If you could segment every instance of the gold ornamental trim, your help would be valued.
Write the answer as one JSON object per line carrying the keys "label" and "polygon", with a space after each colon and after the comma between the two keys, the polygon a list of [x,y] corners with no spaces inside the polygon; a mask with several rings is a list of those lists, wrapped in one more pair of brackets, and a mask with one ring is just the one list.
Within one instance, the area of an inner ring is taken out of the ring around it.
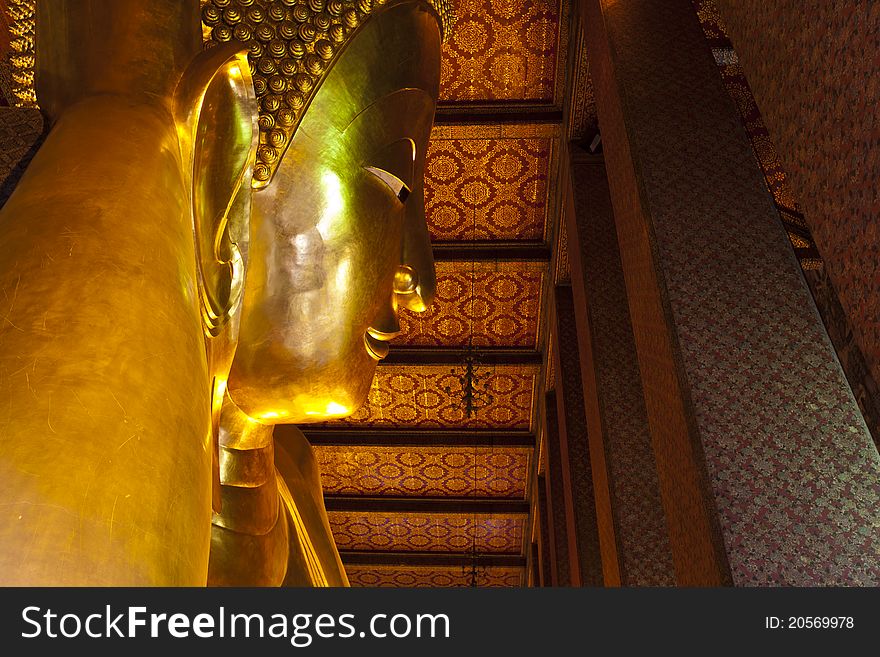
{"label": "gold ornamental trim", "polygon": [[35,22],[36,0],[8,0],[5,10],[7,15],[10,44],[10,50],[7,56],[11,80],[8,102],[17,107],[38,107],[34,88],[35,42]]}

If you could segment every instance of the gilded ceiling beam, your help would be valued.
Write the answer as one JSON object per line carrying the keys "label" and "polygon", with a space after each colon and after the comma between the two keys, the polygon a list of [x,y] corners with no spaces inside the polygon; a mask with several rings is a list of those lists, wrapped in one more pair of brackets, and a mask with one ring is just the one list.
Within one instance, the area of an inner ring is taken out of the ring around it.
{"label": "gilded ceiling beam", "polygon": [[[346,551],[341,551],[340,555],[345,565],[395,565],[448,567],[462,567],[468,569],[474,564],[474,557],[472,553],[392,552]],[[526,567],[526,556],[516,555],[477,553],[477,568],[502,567]]]}
{"label": "gilded ceiling beam", "polygon": [[479,242],[461,241],[433,242],[432,247],[435,261],[491,262],[512,261],[521,262],[526,261],[549,262],[551,258],[551,247],[545,242],[541,240],[505,241]]}
{"label": "gilded ceiling beam", "polygon": [[561,124],[563,120],[563,113],[560,107],[544,104],[514,104],[506,103],[480,106],[464,105],[439,105],[436,111],[435,120],[435,125],[482,124],[514,124],[519,125],[537,123],[546,124],[550,123]]}
{"label": "gilded ceiling beam", "polygon": [[464,514],[488,515],[493,514],[518,514],[527,515],[531,509],[529,500],[477,498],[372,497],[366,496],[336,496],[326,495],[325,505],[328,512],[340,511],[351,512]]}
{"label": "gilded ceiling beam", "polygon": [[[474,354],[466,349],[435,347],[437,348],[392,347],[386,357],[379,363],[379,367],[394,365],[459,365],[464,362],[464,357]],[[543,362],[543,354],[533,349],[523,348],[497,347],[476,349],[477,354],[481,366],[510,365],[540,366]]]}

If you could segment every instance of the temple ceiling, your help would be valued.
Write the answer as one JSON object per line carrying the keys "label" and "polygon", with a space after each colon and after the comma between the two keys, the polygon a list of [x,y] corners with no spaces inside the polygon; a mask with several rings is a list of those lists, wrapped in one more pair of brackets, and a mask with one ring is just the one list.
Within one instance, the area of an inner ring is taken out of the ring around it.
{"label": "temple ceiling", "polygon": [[[369,565],[351,564],[346,567],[351,586],[374,587],[424,587],[441,588],[470,586],[470,574],[467,569],[458,565],[446,566],[429,565],[425,566]],[[480,585],[484,587],[516,587],[523,586],[523,569],[519,567],[506,567],[492,566],[481,569]]]}
{"label": "temple ceiling", "polygon": [[545,238],[551,159],[557,130],[551,125],[532,125],[506,126],[501,130],[488,125],[440,127],[433,131],[426,162],[426,214],[432,241],[541,239]]}
{"label": "temple ceiling", "polygon": [[433,513],[410,511],[390,514],[384,511],[343,511],[329,510],[328,514],[331,528],[340,552],[372,552],[377,550],[395,552],[425,552],[466,554],[475,550],[479,553],[517,555],[521,553],[528,513],[451,513],[447,511]]}
{"label": "temple ceiling", "polygon": [[450,447],[402,445],[396,446],[337,446],[315,446],[325,492],[334,495],[359,495],[370,496],[455,498],[463,495],[490,498],[526,500],[531,448],[521,447],[495,448],[489,447]]}
{"label": "temple ceiling", "polygon": [[441,101],[553,101],[556,86],[560,17],[560,3],[556,0],[455,0],[453,4],[457,15],[457,22],[451,38],[444,44],[441,65]]}

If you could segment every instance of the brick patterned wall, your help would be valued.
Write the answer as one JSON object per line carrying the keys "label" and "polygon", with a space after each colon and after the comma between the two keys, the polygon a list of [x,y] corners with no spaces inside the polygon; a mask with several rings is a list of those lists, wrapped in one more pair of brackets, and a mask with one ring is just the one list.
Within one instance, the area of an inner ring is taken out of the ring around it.
{"label": "brick patterned wall", "polygon": [[[850,322],[818,253],[798,199],[791,187],[784,167],[772,138],[766,127],[725,25],[714,0],[692,0],[707,40],[712,49],[726,88],[739,110],[743,125],[754,149],[769,188],[804,269],[805,277],[820,314],[875,444],[880,444],[880,390],[856,339]],[[762,56],[761,63],[768,61]]]}
{"label": "brick patterned wall", "polygon": [[[648,0],[610,3],[588,0],[587,27],[605,153],[635,333],[679,582],[755,585],[876,584],[880,581],[880,462],[808,292],[732,102],[725,91],[689,0]],[[705,549],[720,545],[712,532],[713,514],[722,533],[724,554]],[[681,549],[690,550],[696,561],[683,560]]]}
{"label": "brick patterned wall", "polygon": [[[571,173],[576,211],[569,222],[574,299],[584,314],[577,314],[584,378],[588,426],[592,448],[594,439],[599,442],[597,448],[604,456],[617,549],[621,584],[628,586],[659,586],[675,584],[671,552],[649,429],[616,234],[605,170],[602,164],[573,163]],[[598,459],[593,456],[594,478]]]}
{"label": "brick patterned wall", "polygon": [[819,269],[803,272],[816,303],[825,326],[876,446],[880,449],[880,389],[855,338],[851,324],[841,304],[828,275],[827,268],[823,266]]}
{"label": "brick patterned wall", "polygon": [[857,344],[861,347],[875,380],[880,380],[880,212],[880,130],[880,87],[877,83],[877,62],[880,55],[880,3],[868,0],[834,3],[823,0],[778,0],[770,3],[757,0],[715,0],[765,122],[782,159],[840,301],[849,318]]}
{"label": "brick patterned wall", "polygon": [[585,0],[583,15],[608,175],[634,335],[637,346],[647,413],[671,544],[677,585],[719,585],[730,581],[721,532],[704,468],[702,446],[694,435],[693,414],[686,411],[690,403],[682,384],[683,372],[675,353],[672,334],[667,325],[667,305],[665,291],[654,265],[656,246],[651,239],[641,200],[642,184],[636,173],[636,153],[632,152],[624,112],[630,112],[619,91],[611,58],[612,46],[604,29],[601,0]]}

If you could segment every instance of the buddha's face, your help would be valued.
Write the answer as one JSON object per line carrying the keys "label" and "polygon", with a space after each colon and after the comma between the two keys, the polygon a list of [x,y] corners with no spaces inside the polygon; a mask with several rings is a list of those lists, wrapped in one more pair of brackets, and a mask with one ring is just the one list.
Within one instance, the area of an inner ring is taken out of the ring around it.
{"label": "buddha's face", "polygon": [[430,303],[436,282],[424,214],[423,168],[439,85],[440,36],[436,18],[413,2],[391,7],[369,20],[344,50],[311,102],[267,188],[254,192],[248,272],[241,319],[241,335],[227,386],[232,399],[248,416],[265,423],[310,422],[349,415],[364,402],[378,361],[387,353],[387,341],[398,332],[397,309],[403,306],[420,312]]}

